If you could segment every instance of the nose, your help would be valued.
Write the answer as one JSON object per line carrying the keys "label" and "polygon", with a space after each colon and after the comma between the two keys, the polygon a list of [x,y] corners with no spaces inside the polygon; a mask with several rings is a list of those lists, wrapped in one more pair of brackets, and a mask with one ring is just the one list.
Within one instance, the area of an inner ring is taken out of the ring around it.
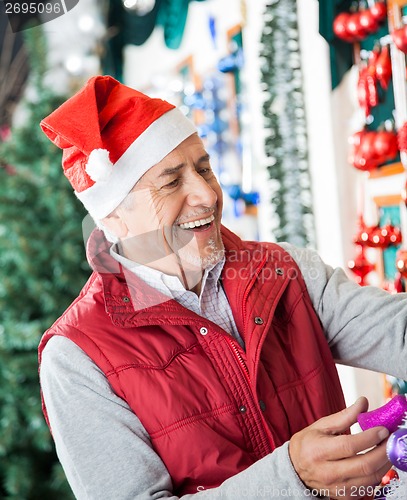
{"label": "nose", "polygon": [[217,201],[217,195],[213,188],[209,185],[207,181],[197,172],[193,172],[188,183],[187,189],[188,189],[187,199],[189,206],[200,206],[211,207],[215,205]]}

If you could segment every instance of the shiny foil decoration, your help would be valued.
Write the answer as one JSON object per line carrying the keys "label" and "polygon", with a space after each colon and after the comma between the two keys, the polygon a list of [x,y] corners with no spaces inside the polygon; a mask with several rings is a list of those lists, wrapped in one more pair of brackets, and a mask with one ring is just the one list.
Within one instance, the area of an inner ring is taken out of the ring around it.
{"label": "shiny foil decoration", "polygon": [[395,432],[402,423],[404,418],[407,413],[407,398],[403,395],[395,395],[388,403],[377,409],[359,414],[357,418],[359,425],[363,431],[376,426],[383,426],[387,428],[390,433]]}

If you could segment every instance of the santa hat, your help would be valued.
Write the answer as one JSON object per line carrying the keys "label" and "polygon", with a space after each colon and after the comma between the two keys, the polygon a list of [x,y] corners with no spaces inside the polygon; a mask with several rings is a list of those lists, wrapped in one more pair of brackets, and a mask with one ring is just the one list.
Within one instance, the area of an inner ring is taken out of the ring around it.
{"label": "santa hat", "polygon": [[82,89],[48,116],[41,121],[41,128],[51,141],[63,150],[62,164],[64,172],[74,189],[76,195],[95,219],[102,219],[111,213],[124,199],[143,174],[161,160],[182,142],[196,131],[194,125],[177,108],[165,101],[149,97],[122,84],[110,76],[97,76],[90,79]]}

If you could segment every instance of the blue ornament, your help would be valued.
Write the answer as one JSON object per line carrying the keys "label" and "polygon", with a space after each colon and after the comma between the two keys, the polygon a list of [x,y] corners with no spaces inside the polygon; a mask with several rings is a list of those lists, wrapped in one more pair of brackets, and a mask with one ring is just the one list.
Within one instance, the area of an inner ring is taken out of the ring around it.
{"label": "blue ornament", "polygon": [[208,24],[210,33],[214,48],[216,49],[217,47],[217,35],[216,24],[216,20],[214,16],[210,15],[208,19]]}
{"label": "blue ornament", "polygon": [[387,451],[387,455],[390,461],[394,466],[402,471],[407,472],[407,428],[400,428],[391,434],[387,442],[386,451]]}
{"label": "blue ornament", "polygon": [[228,55],[220,59],[217,65],[218,70],[223,73],[227,73],[236,71],[242,68],[244,63],[243,58],[243,51],[240,49],[233,53]]}

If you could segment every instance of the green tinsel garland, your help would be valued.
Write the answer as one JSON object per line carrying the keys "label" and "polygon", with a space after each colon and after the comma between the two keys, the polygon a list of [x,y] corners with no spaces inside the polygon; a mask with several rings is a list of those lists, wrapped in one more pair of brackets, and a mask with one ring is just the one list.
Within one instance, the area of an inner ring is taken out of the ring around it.
{"label": "green tinsel garland", "polygon": [[267,134],[265,142],[265,152],[269,161],[267,167],[270,176],[272,193],[271,201],[277,221],[272,229],[277,241],[286,241],[299,246],[315,245],[315,235],[312,205],[311,184],[308,161],[307,133],[302,80],[296,0],[276,0],[268,3],[265,10],[263,31],[261,39],[262,47],[261,54],[263,61],[262,70],[262,82],[266,97],[263,107],[263,112]]}

